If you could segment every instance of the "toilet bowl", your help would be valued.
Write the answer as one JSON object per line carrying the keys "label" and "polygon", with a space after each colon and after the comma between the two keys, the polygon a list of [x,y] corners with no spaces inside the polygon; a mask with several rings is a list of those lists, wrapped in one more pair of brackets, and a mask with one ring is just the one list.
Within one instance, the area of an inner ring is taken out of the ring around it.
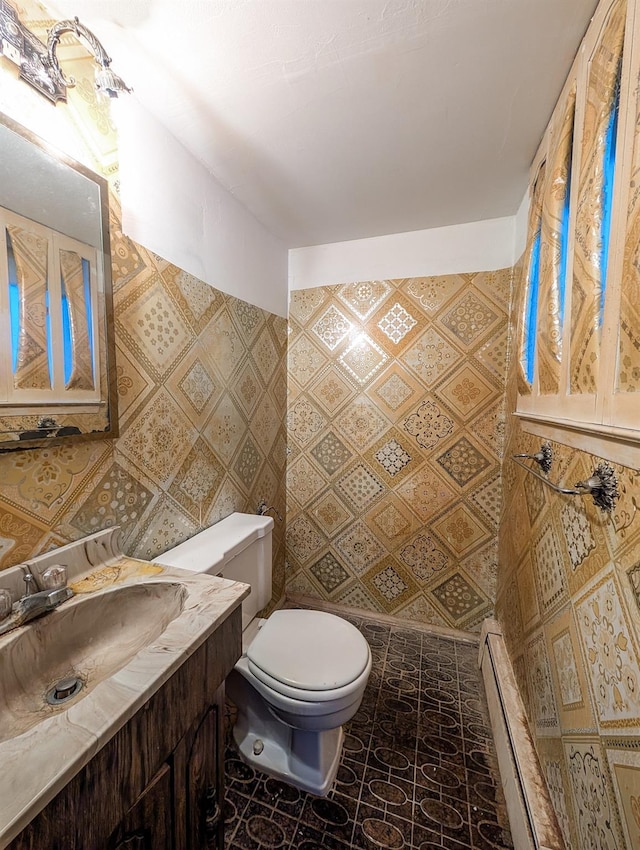
{"label": "toilet bowl", "polygon": [[371,653],[366,640],[354,626],[338,616],[326,612],[294,609],[277,610],[267,620],[255,617],[271,598],[271,538],[273,520],[269,517],[235,513],[157,558],[157,562],[190,570],[217,575],[251,584],[252,592],[243,603],[243,654],[226,681],[226,692],[239,711],[233,732],[240,754],[246,762],[267,773],[310,793],[324,797],[331,788],[338,768],[343,740],[342,725],[352,718],[361,703],[371,668]]}

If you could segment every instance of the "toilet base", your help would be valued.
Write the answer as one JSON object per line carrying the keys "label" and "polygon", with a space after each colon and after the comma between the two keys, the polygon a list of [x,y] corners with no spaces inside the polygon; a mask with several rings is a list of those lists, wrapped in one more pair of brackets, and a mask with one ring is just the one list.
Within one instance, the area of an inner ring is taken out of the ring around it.
{"label": "toilet base", "polygon": [[295,729],[284,724],[275,718],[264,718],[265,723],[249,728],[246,715],[240,714],[233,730],[234,739],[243,760],[257,769],[286,783],[317,796],[326,796],[332,788],[338,770],[344,737],[342,727],[319,732]]}

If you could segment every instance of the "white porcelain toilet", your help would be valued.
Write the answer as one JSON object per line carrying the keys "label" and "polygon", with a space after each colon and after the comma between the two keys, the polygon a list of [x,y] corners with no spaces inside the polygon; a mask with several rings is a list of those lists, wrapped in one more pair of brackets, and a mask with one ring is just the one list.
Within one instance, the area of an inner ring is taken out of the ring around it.
{"label": "white porcelain toilet", "polygon": [[367,642],[358,630],[344,619],[329,613],[309,610],[276,610],[267,620],[256,618],[257,613],[270,601],[272,582],[271,540],[273,523],[272,517],[235,513],[158,557],[159,563],[248,583],[253,589],[242,605],[243,655],[226,681],[226,693],[239,709],[233,736],[244,760],[261,770],[306,791],[321,796],[329,793],[337,772],[343,741],[342,725],[354,715],[360,705],[371,669],[371,654]]}

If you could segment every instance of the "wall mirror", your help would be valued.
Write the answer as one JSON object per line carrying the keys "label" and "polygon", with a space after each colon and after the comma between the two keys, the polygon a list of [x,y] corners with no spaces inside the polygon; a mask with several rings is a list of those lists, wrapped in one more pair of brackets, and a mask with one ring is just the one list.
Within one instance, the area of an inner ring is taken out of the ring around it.
{"label": "wall mirror", "polygon": [[0,114],[0,389],[0,452],[69,441],[117,436],[117,420],[107,181],[53,148],[10,119]]}

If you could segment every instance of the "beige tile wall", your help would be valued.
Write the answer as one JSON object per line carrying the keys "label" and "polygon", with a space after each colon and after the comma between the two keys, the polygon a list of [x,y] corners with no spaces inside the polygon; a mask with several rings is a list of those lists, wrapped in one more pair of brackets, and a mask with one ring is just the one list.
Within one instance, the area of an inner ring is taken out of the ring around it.
{"label": "beige tile wall", "polygon": [[[640,541],[640,527],[634,501],[640,485],[638,472],[615,465],[622,496],[611,518],[599,511],[590,499],[557,495],[509,460],[512,453],[537,451],[541,441],[522,432],[515,417],[509,416],[503,475],[504,497],[500,530],[499,566],[496,611],[503,628],[545,776],[569,850],[640,848]],[[599,459],[554,443],[553,480],[570,483],[587,478]],[[508,378],[507,411],[515,411],[516,379],[513,365]],[[522,272],[518,266],[515,277],[518,289]]]}
{"label": "beige tile wall", "polygon": [[[286,414],[286,320],[213,288],[122,236],[117,192],[111,194],[111,235],[120,438],[0,455],[0,569],[108,526],[121,525],[127,553],[148,559],[233,511],[254,511],[262,497],[285,514]],[[78,87],[69,93],[69,104],[54,107],[23,83],[15,85],[16,102],[1,102],[13,118],[31,118],[37,127],[51,112],[77,146],[73,153],[103,173],[117,190],[117,140],[106,102],[95,99],[92,62],[72,61],[70,71],[78,80]],[[276,523],[274,535],[274,599],[284,593],[284,524]],[[25,0],[20,9],[21,18],[44,40],[49,22],[36,0]]]}
{"label": "beige tile wall", "polygon": [[417,621],[474,630],[493,609],[496,573],[497,529],[501,496],[500,463],[502,451],[507,319],[511,269],[490,273],[362,282],[293,292],[290,306],[287,501],[288,511],[287,590]]}

